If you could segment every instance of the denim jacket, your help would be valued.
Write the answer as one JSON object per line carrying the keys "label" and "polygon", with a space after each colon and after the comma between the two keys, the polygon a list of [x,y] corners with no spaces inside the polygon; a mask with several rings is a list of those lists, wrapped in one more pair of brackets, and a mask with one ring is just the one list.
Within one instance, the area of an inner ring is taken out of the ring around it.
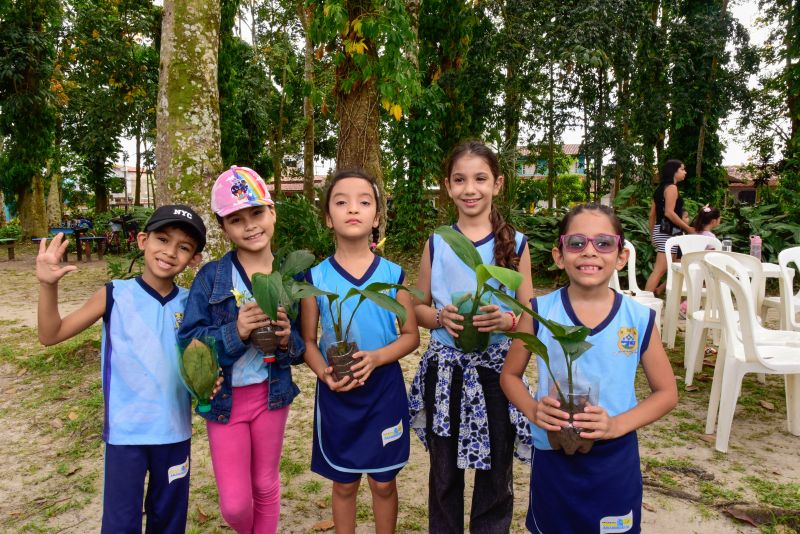
{"label": "denim jacket", "polygon": [[[232,250],[220,259],[208,263],[200,269],[191,287],[182,323],[178,333],[179,340],[185,342],[193,338],[211,337],[215,340],[218,359],[225,379],[220,390],[212,401],[210,412],[198,413],[208,420],[227,424],[230,417],[232,406],[232,371],[234,363],[249,347],[239,336],[236,325],[238,310],[232,290],[232,255],[236,253]],[[273,410],[289,405],[299,392],[298,386],[292,381],[291,365],[303,362],[304,344],[297,328],[293,325],[288,350],[276,350],[276,362],[270,363],[268,409]]]}

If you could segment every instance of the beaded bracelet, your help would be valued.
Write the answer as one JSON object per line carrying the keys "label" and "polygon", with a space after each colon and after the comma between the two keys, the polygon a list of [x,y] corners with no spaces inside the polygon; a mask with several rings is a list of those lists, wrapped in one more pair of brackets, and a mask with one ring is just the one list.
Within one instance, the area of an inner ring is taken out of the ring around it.
{"label": "beaded bracelet", "polygon": [[435,322],[438,326],[438,328],[442,328],[441,317],[441,309],[439,308],[436,309]]}
{"label": "beaded bracelet", "polygon": [[517,326],[517,319],[516,315],[512,312],[508,311],[504,313],[506,313],[510,315],[512,319],[512,325],[509,331],[515,331]]}

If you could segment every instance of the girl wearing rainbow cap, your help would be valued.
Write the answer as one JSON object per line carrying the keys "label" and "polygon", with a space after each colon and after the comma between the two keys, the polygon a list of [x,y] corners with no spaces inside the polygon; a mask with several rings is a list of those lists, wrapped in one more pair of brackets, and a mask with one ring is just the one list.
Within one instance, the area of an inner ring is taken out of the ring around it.
{"label": "girl wearing rainbow cap", "polygon": [[263,354],[249,342],[251,331],[269,324],[269,319],[252,299],[251,277],[255,272],[271,273],[273,257],[271,245],[276,216],[273,203],[263,180],[251,169],[235,166],[219,176],[212,190],[212,208],[225,234],[237,247],[220,258],[207,264],[200,270],[191,288],[184,319],[179,335],[181,339],[211,337],[215,339],[220,364],[225,378],[222,389],[213,400],[211,412],[199,414],[206,418],[211,456],[219,493],[222,516],[237,533],[273,533],[277,531],[280,507],[279,463],[289,406],[299,390],[290,377],[292,359],[298,357],[302,361],[302,339],[291,328],[283,308],[279,308],[278,333],[280,343],[275,362],[265,363]]}

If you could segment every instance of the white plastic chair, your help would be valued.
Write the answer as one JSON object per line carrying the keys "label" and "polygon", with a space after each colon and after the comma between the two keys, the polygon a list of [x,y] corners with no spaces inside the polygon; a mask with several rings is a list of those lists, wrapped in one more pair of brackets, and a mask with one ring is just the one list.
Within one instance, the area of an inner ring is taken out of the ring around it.
{"label": "white plastic chair", "polygon": [[[792,294],[793,280],[793,275],[800,267],[800,246],[797,246],[782,250],[779,254],[778,261],[781,272],[779,281],[780,289],[780,297],[768,297],[764,298],[763,304],[765,311],[764,316],[766,316],[766,310],[770,308],[775,308],[778,312],[780,316],[780,328],[786,330],[796,330],[800,331],[800,321],[797,320],[797,314],[800,309],[800,289],[796,294]],[[795,267],[794,271],[789,267],[792,262]]]}
{"label": "white plastic chair", "polygon": [[[703,287],[710,287],[707,271],[703,266],[702,261],[706,255],[716,251],[700,251],[686,254],[681,257],[682,273],[686,282],[687,294],[686,331],[685,342],[684,365],[686,370],[685,385],[692,385],[694,373],[701,371],[703,362],[705,340],[710,329],[714,331],[716,343],[719,347],[717,361],[724,358],[724,344],[720,342],[718,335],[721,329],[721,323],[718,305],[713,296],[713,290],[703,292]],[[753,299],[758,309],[762,303],[765,280],[760,260],[752,256],[731,252],[722,252],[743,265],[749,275]],[[759,380],[764,381],[763,375]]]}
{"label": "white plastic chair", "polygon": [[664,339],[669,349],[674,348],[681,297],[686,295],[686,289],[682,275],[677,277],[681,280],[680,287],[675,288],[674,280],[677,274],[673,268],[673,261],[671,250],[675,247],[679,247],[683,254],[705,250],[710,247],[716,250],[721,250],[721,242],[714,237],[692,234],[671,237],[666,242],[665,246],[667,266],[666,301],[664,316]]}
{"label": "white plastic chair", "polygon": [[633,296],[652,297],[656,297],[652,292],[643,290],[639,288],[636,276],[636,250],[634,245],[629,240],[624,240],[624,247],[629,253],[626,265],[628,284],[628,290],[622,290],[617,270],[615,271],[608,285],[619,292]]}
{"label": "white plastic chair", "polygon": [[[768,330],[759,325],[748,272],[746,268],[734,258],[724,254],[711,253],[706,255],[704,260],[708,268],[708,277],[713,279],[714,298],[718,300],[725,339],[726,357],[717,360],[709,403],[706,433],[714,433],[713,417],[718,403],[719,409],[718,424],[715,448],[722,452],[727,452],[732,422],[744,374],[748,373],[785,374],[788,431],[800,437],[800,333]],[[738,309],[738,314],[734,308],[734,299]]]}

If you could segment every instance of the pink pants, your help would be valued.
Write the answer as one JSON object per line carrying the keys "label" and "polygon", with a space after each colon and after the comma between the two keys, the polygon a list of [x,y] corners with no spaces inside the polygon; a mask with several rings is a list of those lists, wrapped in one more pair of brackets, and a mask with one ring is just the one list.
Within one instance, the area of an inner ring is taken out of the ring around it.
{"label": "pink pants", "polygon": [[289,406],[273,411],[267,410],[268,384],[264,383],[233,388],[233,405],[230,419],[227,425],[208,421],[207,428],[212,462],[219,494],[221,513],[226,522],[239,534],[273,534],[277,532],[280,510],[280,477],[279,466],[285,427]]}

